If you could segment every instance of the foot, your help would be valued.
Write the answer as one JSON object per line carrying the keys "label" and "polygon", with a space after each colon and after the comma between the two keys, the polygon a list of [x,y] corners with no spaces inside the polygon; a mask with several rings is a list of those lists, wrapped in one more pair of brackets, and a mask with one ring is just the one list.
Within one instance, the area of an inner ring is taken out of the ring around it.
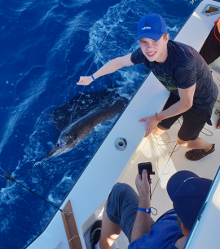
{"label": "foot", "polygon": [[215,148],[215,145],[213,144],[211,149],[208,151],[207,152],[203,149],[196,149],[190,150],[185,153],[185,155],[188,160],[195,161],[199,160],[204,157],[213,152],[214,152]]}
{"label": "foot", "polygon": [[95,244],[97,244],[100,238],[101,232],[102,221],[101,220],[97,220],[93,225],[90,232],[90,240],[92,248],[93,249],[95,249]]}

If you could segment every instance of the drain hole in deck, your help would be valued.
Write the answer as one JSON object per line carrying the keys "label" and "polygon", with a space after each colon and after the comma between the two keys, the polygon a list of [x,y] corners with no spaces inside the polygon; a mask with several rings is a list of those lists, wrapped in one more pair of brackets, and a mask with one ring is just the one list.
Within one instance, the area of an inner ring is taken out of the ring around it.
{"label": "drain hole in deck", "polygon": [[118,144],[120,147],[124,146],[124,143],[121,139],[118,143]]}
{"label": "drain hole in deck", "polygon": [[117,138],[115,141],[115,145],[116,149],[120,151],[124,151],[125,150],[127,146],[127,142],[125,138],[121,137]]}

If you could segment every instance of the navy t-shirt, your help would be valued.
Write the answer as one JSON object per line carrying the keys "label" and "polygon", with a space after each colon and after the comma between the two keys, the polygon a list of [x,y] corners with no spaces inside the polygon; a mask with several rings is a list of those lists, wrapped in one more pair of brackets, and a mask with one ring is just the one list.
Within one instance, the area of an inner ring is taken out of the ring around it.
{"label": "navy t-shirt", "polygon": [[155,249],[176,249],[175,244],[177,240],[183,236],[182,232],[179,230],[177,220],[177,216],[174,211],[175,210],[171,210],[167,212],[157,220],[150,232],[145,234],[140,238],[134,241],[129,245],[128,249],[148,249],[146,248]]}
{"label": "navy t-shirt", "polygon": [[167,90],[172,92],[179,97],[178,88],[185,89],[190,87],[196,83],[196,88],[193,101],[193,106],[196,108],[205,110],[211,108],[214,104],[217,98],[218,92],[217,86],[213,80],[211,73],[207,65],[203,59],[196,50],[189,46],[182,43],[173,41],[169,41],[167,45],[168,51],[168,56],[165,62],[159,65],[157,62],[149,62],[142,52],[140,48],[132,53],[131,58],[132,63],[137,64],[144,63],[146,67],[150,69],[160,82],[164,85]]}

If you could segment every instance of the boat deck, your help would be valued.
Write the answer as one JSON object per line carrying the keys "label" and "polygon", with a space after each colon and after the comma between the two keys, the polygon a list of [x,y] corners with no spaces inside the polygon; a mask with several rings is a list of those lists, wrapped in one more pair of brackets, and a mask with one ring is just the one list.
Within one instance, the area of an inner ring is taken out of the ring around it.
{"label": "boat deck", "polygon": [[202,177],[213,179],[220,165],[219,160],[218,148],[220,147],[220,130],[216,129],[215,125],[219,117],[215,113],[215,108],[220,109],[220,103],[216,102],[212,117],[213,126],[206,125],[199,136],[210,143],[214,143],[216,148],[213,153],[197,161],[190,161],[185,157],[185,153],[188,149],[178,145],[176,145],[176,139],[179,128],[180,128],[181,118],[173,125],[173,127],[160,137],[152,134],[142,140],[142,148],[139,152],[139,154],[133,162],[134,166],[130,167],[127,174],[122,180],[135,188],[134,180],[137,174],[137,165],[138,163],[151,161],[153,165],[153,169],[156,174],[151,176],[152,182],[152,206],[158,210],[158,214],[154,217],[157,218],[173,206],[166,191],[166,184],[171,175],[180,170],[190,170]]}
{"label": "boat deck", "polygon": [[[216,123],[219,117],[215,112],[216,108],[220,110],[220,102],[216,102],[215,106],[213,110],[212,119],[213,127],[206,124],[199,136],[210,143],[215,143],[215,151],[211,154],[197,161],[190,161],[185,157],[185,153],[188,149],[178,145],[176,143],[177,134],[182,120],[181,118],[165,133],[161,136],[155,136],[152,134],[142,140],[137,150],[128,163],[118,180],[120,182],[126,183],[130,185],[137,191],[135,184],[135,180],[138,171],[137,168],[138,163],[147,162],[152,162],[153,167],[153,171],[155,171],[155,175],[151,175],[152,183],[151,187],[152,193],[151,207],[153,207],[157,210],[157,214],[151,216],[155,221],[166,211],[173,208],[172,203],[166,191],[166,186],[169,179],[175,172],[182,170],[189,170],[204,178],[214,179],[215,176],[220,165],[219,160],[218,148],[220,147],[220,130],[215,128]],[[127,239],[122,232],[113,248],[127,248],[128,244],[129,244]],[[84,238],[86,239],[87,248],[91,249],[89,243],[89,229]],[[101,219],[102,212],[98,215]]]}
{"label": "boat deck", "polygon": [[[176,137],[182,121],[181,118],[172,126],[173,127],[160,137],[158,136],[150,135],[146,138],[143,139],[139,147],[140,149],[130,162],[130,166],[126,168],[126,172],[120,180],[120,182],[124,182],[130,184],[136,191],[135,182],[135,178],[137,174],[137,167],[138,163],[151,161],[153,166],[153,170],[156,174],[151,176],[152,182],[151,188],[152,190],[152,195],[151,206],[157,209],[157,215],[151,217],[155,220],[168,210],[172,208],[172,203],[166,191],[166,185],[170,177],[176,172],[182,170],[189,170],[204,178],[214,179],[217,171],[220,165],[219,160],[220,134],[220,130],[214,128],[219,117],[215,113],[216,108],[220,110],[220,102],[216,102],[213,112],[212,119],[213,126],[206,125],[199,136],[210,143],[214,143],[216,150],[211,154],[198,161],[189,161],[185,156],[185,152],[189,150],[176,144]],[[121,248],[125,248],[128,246],[128,242],[124,235],[123,235],[117,239],[116,247]]]}

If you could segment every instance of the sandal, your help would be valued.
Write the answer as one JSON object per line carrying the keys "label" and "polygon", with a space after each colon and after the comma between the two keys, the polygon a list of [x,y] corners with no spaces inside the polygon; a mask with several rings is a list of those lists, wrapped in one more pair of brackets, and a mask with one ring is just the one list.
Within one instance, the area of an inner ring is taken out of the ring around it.
{"label": "sandal", "polygon": [[185,153],[185,155],[188,160],[195,161],[199,160],[204,157],[213,152],[214,152],[215,148],[215,144],[214,143],[212,147],[209,151],[205,152],[205,150],[201,149],[196,149],[190,150]]}

